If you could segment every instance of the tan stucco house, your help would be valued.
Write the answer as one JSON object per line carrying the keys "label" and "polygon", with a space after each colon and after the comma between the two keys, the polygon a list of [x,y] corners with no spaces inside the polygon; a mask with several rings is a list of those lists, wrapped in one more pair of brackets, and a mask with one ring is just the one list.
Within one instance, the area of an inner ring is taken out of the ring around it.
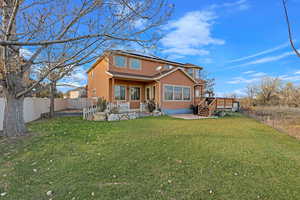
{"label": "tan stucco house", "polygon": [[131,110],[139,108],[140,104],[148,100],[154,100],[164,113],[187,113],[191,112],[190,106],[200,101],[204,94],[205,82],[199,78],[202,67],[189,64],[185,64],[171,61],[155,57],[148,56],[117,50],[112,51],[106,51],[91,67],[88,71],[88,98],[97,98],[102,97],[111,102],[129,102]]}

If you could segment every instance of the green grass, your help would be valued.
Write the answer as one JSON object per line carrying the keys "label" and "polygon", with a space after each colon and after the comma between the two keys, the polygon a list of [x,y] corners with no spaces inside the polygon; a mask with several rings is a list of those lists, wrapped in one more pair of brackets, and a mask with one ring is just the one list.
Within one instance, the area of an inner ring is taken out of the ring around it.
{"label": "green grass", "polygon": [[[131,200],[160,199],[164,200],[197,199],[207,200],[212,199],[222,200],[261,199],[275,200],[300,199],[300,142],[271,128],[246,117],[238,116],[232,116],[219,119],[195,120],[183,120],[166,117],[148,118],[111,123],[83,121],[79,118],[59,118],[31,123],[28,127],[37,135],[18,142],[10,142],[0,141],[0,193],[7,192],[5,196],[0,199],[25,200],[50,199],[57,200],[86,199],[114,199]],[[52,196],[45,195],[48,190],[54,191]]]}

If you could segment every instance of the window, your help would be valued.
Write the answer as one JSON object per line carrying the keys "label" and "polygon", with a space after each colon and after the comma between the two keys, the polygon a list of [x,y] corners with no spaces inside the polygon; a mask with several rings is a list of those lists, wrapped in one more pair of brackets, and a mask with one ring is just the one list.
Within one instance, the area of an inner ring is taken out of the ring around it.
{"label": "window", "polygon": [[115,59],[115,65],[118,67],[126,67],[126,58],[123,56],[116,56],[114,57]]}
{"label": "window", "polygon": [[164,87],[164,100],[169,101],[173,101],[171,100],[178,101],[190,101],[191,99],[191,91],[189,87],[183,86],[171,86],[167,85],[165,86]]}
{"label": "window", "polygon": [[170,70],[174,68],[174,66],[170,65],[164,65],[163,68],[165,70]]}
{"label": "window", "polygon": [[94,75],[93,71],[91,71],[91,72],[91,76],[93,79]]}
{"label": "window", "polygon": [[174,87],[174,100],[182,100],[182,87]]}
{"label": "window", "polygon": [[116,85],[114,88],[114,92],[115,100],[125,100],[126,96],[126,90],[125,86]]}
{"label": "window", "polygon": [[130,98],[131,96],[131,100],[140,100],[140,87],[131,87],[130,94],[131,94]]}
{"label": "window", "polygon": [[199,69],[195,69],[195,77],[196,79],[200,79],[201,75],[200,72],[202,71]]}
{"label": "window", "polygon": [[193,76],[193,71],[194,73],[193,68],[189,68],[188,70],[187,68],[187,72],[192,78]]}
{"label": "window", "polygon": [[130,59],[130,68],[133,69],[137,70],[141,69],[141,61],[137,59]]}
{"label": "window", "polygon": [[198,89],[195,90],[195,95],[196,97],[200,97],[200,90]]}
{"label": "window", "polygon": [[164,90],[164,94],[165,100],[173,100],[173,86],[165,86]]}
{"label": "window", "polygon": [[190,100],[190,88],[183,88],[183,100]]}

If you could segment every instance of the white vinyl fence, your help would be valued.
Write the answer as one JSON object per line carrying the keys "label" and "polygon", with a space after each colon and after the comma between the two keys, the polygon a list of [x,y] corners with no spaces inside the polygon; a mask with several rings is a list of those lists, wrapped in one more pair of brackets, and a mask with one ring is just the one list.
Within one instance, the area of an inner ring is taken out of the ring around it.
{"label": "white vinyl fence", "polygon": [[[36,120],[40,118],[41,114],[49,112],[50,102],[50,100],[46,98],[25,98],[24,103],[24,118],[25,122],[28,122]],[[79,99],[55,99],[55,111],[57,111],[71,109],[81,110],[86,107],[93,105],[93,99],[81,98]],[[5,104],[5,100],[4,98],[0,98],[0,131],[3,130],[3,123]]]}

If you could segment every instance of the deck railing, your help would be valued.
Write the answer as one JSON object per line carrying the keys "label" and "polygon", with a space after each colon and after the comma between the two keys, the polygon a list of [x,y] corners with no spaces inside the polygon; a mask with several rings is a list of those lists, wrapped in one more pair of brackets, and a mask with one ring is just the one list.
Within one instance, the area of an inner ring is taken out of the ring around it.
{"label": "deck railing", "polygon": [[216,100],[216,98],[209,104],[208,109],[209,107],[209,116],[211,116],[216,109],[217,98]]}
{"label": "deck railing", "polygon": [[[107,106],[107,110],[110,111],[116,110],[116,112],[124,113],[127,112],[135,111],[144,112],[148,109],[146,109],[146,104],[144,103],[140,103],[140,107],[137,109],[130,109],[130,102],[118,102],[114,103],[108,103]],[[100,112],[99,111],[100,108],[96,105],[92,105],[94,106],[88,106],[90,107],[83,108],[83,118],[84,120],[91,119],[96,112]]]}
{"label": "deck railing", "polygon": [[95,113],[98,112],[99,109],[97,105],[92,105],[94,106],[90,106],[86,108],[83,108],[83,119],[86,120],[92,118]]}

